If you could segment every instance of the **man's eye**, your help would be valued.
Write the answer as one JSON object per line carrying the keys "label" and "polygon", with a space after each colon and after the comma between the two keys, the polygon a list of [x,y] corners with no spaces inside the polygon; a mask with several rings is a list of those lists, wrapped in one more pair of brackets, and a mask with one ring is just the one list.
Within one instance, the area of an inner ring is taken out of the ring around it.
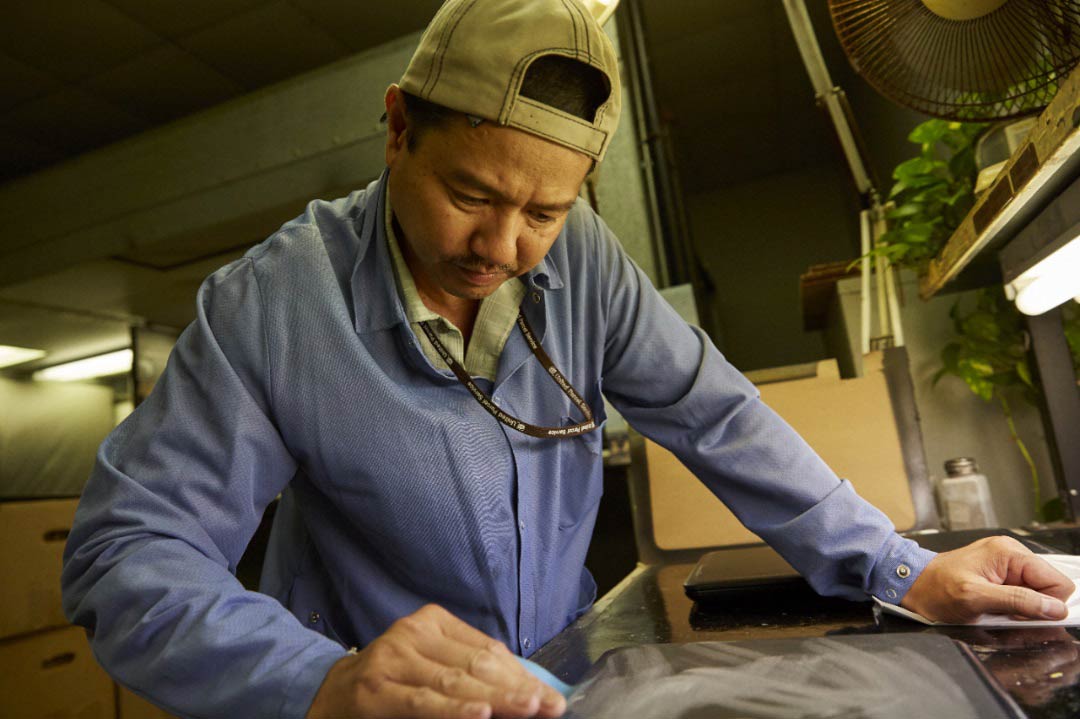
{"label": "man's eye", "polygon": [[465,195],[461,194],[457,194],[457,198],[461,203],[474,206],[478,206],[486,204],[486,199],[484,198]]}
{"label": "man's eye", "polygon": [[535,221],[541,224],[545,224],[554,221],[555,218],[553,216],[543,213],[539,212],[535,212],[531,214]]}

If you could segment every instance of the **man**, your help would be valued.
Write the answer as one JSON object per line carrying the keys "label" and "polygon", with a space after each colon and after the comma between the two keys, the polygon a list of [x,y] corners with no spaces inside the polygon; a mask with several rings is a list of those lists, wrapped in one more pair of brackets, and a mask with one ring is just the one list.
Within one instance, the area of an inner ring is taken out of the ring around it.
{"label": "man", "polygon": [[[380,180],[340,201],[312,203],[305,214],[203,283],[196,321],[183,334],[153,395],[104,442],[69,542],[64,577],[66,612],[90,631],[97,657],[118,679],[178,714],[199,716],[422,717],[556,717],[566,708],[562,697],[530,676],[513,655],[527,656],[590,607],[596,589],[583,565],[601,491],[601,390],[638,429],[675,451],[748,526],[775,546],[820,591],[854,597],[874,594],[937,618],[969,619],[987,610],[1059,618],[1072,584],[1023,548],[995,541],[935,557],[896,535],[886,518],[855,495],[766,407],[700,331],[689,327],[663,302],[597,216],[576,199],[588,171],[602,158],[619,118],[617,59],[608,40],[576,0],[450,0],[433,20],[399,86],[387,91],[387,171]],[[244,592],[232,573],[265,507],[282,492],[260,593]]]}

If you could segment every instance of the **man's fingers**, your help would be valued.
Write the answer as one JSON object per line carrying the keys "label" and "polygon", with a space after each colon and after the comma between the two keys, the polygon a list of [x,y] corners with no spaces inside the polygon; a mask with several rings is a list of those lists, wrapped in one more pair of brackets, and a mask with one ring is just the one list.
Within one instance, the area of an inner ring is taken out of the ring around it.
{"label": "man's fingers", "polygon": [[492,715],[491,707],[484,702],[472,701],[465,701],[445,696],[430,688],[409,686],[393,682],[387,682],[380,687],[380,703],[376,716],[381,717],[409,717],[415,719],[490,719]]}
{"label": "man's fingers", "polygon": [[[539,716],[560,716],[565,709],[565,701],[559,693],[526,671],[513,655],[506,654],[513,666],[508,666],[502,659],[501,653],[485,649],[478,649],[447,640],[430,642],[419,649],[426,659],[442,667],[432,686],[458,696],[465,696],[453,690],[455,683],[474,691],[469,696],[485,698],[492,703],[496,715],[531,716],[539,711]],[[474,687],[481,687],[483,694],[477,694]],[[470,681],[463,681],[466,676]]]}
{"label": "man's fingers", "polygon": [[1025,585],[1066,602],[1075,590],[1075,584],[1070,578],[1055,568],[1042,558],[1034,553],[1019,554],[1010,560],[1010,570],[1007,582]]}
{"label": "man's fingers", "polygon": [[[487,683],[504,689],[506,700],[517,708],[538,706],[538,717],[560,717],[565,709],[565,699],[559,692],[542,682],[527,671],[513,654],[502,644],[438,607],[424,607],[425,618],[433,622],[441,636],[430,637],[414,646],[427,658],[441,664],[463,668],[471,675]],[[497,714],[501,703],[496,701]]]}
{"label": "man's fingers", "polygon": [[495,717],[559,717],[565,709],[565,701],[561,695],[528,672],[503,644],[477,631],[439,607],[429,606],[396,622],[391,630],[397,638],[395,644],[403,654],[395,664],[400,668],[394,675],[397,680],[409,685],[430,687],[441,694],[459,699],[483,701],[490,705]]}
{"label": "man's fingers", "polygon": [[400,718],[423,719],[517,719],[528,717],[555,719],[565,712],[565,700],[559,693],[536,678],[500,642],[471,629],[439,607],[428,606],[396,621],[388,630],[355,656],[344,657],[331,668],[313,701],[308,717],[333,717],[362,716],[366,719]]}
{"label": "man's fingers", "polygon": [[531,677],[505,647],[490,639],[491,646],[479,647],[461,643],[453,639],[443,638],[433,638],[428,642],[417,646],[417,650],[429,659],[442,664],[459,667],[481,680],[505,687],[513,687],[530,681]]}
{"label": "man's fingers", "polygon": [[1010,585],[998,585],[987,582],[980,582],[978,590],[971,596],[967,604],[973,614],[997,614],[1016,615],[1030,619],[1053,620],[1065,619],[1068,610],[1061,600],[1025,587]]}

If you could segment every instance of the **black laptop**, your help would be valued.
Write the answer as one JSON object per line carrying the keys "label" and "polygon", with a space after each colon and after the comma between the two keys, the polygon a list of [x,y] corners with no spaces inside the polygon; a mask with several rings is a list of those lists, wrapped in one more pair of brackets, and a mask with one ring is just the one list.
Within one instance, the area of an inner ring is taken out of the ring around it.
{"label": "black laptop", "polygon": [[[771,593],[783,588],[802,591],[812,591],[798,572],[770,547],[764,544],[721,549],[704,554],[685,581],[684,588],[688,598],[701,603],[728,601],[736,593],[743,597],[756,592]],[[1003,535],[1016,539],[1037,553],[1061,553],[1059,549],[1053,548],[1008,530],[988,528],[979,529],[933,532],[915,532],[903,534],[929,550],[940,552],[956,549],[982,538]]]}

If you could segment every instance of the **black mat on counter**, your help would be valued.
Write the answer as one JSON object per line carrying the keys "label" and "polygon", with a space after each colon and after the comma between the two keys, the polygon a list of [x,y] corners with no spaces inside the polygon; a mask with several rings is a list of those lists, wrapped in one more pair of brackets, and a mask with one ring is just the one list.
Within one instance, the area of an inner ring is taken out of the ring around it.
{"label": "black mat on counter", "polygon": [[912,719],[924,717],[947,717],[951,719],[997,719],[1023,716],[1009,698],[999,691],[964,645],[937,634],[891,634],[810,638],[644,645],[613,650],[603,655],[569,699],[567,717],[574,719],[722,719],[738,717],[748,719]]}
{"label": "black mat on counter", "polygon": [[[812,594],[804,579],[768,545],[751,546],[727,548],[705,553],[692,570],[684,586],[687,596],[695,601],[704,603],[728,601],[733,592],[744,600],[748,592],[772,593],[779,587],[784,587],[790,592]],[[927,549],[939,552],[956,549],[982,538],[1002,535],[1017,539],[1037,553],[1051,553],[1059,551],[1006,529],[988,528],[928,533],[914,533],[905,535]]]}

